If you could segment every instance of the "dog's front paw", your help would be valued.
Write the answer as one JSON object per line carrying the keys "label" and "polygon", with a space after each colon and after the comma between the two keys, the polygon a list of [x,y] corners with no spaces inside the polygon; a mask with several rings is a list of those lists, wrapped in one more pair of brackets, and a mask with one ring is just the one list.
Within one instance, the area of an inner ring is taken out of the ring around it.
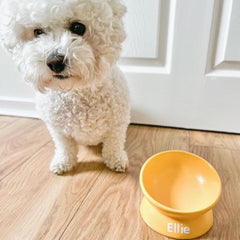
{"label": "dog's front paw", "polygon": [[105,163],[108,168],[114,171],[119,172],[125,172],[126,168],[127,168],[129,163],[128,160],[127,153],[125,151],[121,151],[121,152],[113,154],[110,154],[103,156],[104,160]]}
{"label": "dog's front paw", "polygon": [[76,160],[69,160],[68,157],[63,158],[57,157],[59,156],[54,156],[54,157],[50,165],[50,171],[54,173],[59,175],[64,173],[70,171],[76,166],[77,162]]}

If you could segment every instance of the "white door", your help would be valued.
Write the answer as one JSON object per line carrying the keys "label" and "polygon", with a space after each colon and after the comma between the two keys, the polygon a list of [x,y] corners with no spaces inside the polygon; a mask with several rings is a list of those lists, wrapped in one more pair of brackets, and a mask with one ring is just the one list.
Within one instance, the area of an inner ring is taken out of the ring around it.
{"label": "white door", "polygon": [[240,2],[236,0],[208,0],[204,1],[198,0],[128,0],[129,11],[126,21],[129,37],[125,45],[124,57],[122,61],[122,68],[127,74],[129,85],[131,90],[133,111],[132,116],[132,122],[138,123],[169,126],[198,129],[213,130],[232,132],[240,132]]}
{"label": "white door", "polygon": [[[240,133],[240,111],[238,111],[240,104],[240,46],[240,2],[235,0],[125,0],[128,7],[128,12],[125,21],[128,34],[128,38],[124,45],[123,57],[120,64],[127,77],[132,99],[132,122],[136,123],[177,127],[234,132]],[[36,116],[33,108],[32,91],[19,82],[19,76],[13,68],[11,61],[0,51],[1,76],[0,81],[0,113],[28,116]]]}

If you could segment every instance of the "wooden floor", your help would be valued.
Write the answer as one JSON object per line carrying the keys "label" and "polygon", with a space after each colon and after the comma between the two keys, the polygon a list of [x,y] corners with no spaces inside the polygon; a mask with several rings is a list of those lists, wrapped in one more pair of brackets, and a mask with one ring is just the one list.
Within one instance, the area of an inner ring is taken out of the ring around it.
{"label": "wooden floor", "polygon": [[147,158],[158,152],[173,149],[190,151],[205,158],[217,169],[223,184],[223,190],[221,198],[214,210],[214,225],[208,233],[199,239],[220,240],[240,240],[240,135],[225,134],[141,126],[129,126],[126,147],[130,161],[130,166],[127,173],[121,174],[109,171],[101,161],[101,147],[89,148],[80,147],[79,164],[75,171],[60,177],[49,172],[49,164],[53,155],[54,147],[50,137],[43,123],[39,120],[0,116],[0,240],[39,240],[45,239],[58,240],[73,240],[166,240],[167,238],[156,233],[146,226],[139,214],[139,207],[142,197],[138,179],[141,166]]}

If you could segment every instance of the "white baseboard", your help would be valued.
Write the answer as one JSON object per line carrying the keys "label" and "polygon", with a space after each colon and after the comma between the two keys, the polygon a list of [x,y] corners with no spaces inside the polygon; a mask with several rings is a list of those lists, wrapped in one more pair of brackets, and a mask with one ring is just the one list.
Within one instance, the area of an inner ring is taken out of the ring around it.
{"label": "white baseboard", "polygon": [[0,115],[20,116],[21,117],[39,118],[39,116],[35,109],[35,106],[34,99],[26,98],[22,98],[4,97],[0,97]]}

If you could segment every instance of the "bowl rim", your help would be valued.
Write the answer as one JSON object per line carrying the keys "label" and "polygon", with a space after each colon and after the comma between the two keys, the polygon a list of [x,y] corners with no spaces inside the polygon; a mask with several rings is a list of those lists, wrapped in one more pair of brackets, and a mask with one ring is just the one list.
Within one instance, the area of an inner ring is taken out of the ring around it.
{"label": "bowl rim", "polygon": [[[215,169],[208,161],[197,155],[186,151],[176,150],[169,150],[167,151],[160,152],[156,154],[155,154],[146,160],[141,169],[139,178],[140,184],[140,186],[145,197],[154,205],[163,211],[170,213],[182,215],[189,215],[207,212],[209,210],[215,206],[219,199],[221,195],[222,189],[222,185],[221,180],[218,173]],[[216,178],[219,183],[219,190],[214,201],[213,201],[206,207],[192,211],[185,211],[172,208],[166,206],[157,201],[153,198],[151,196],[147,191],[144,186],[143,181],[143,173],[146,166],[151,160],[160,155],[166,154],[170,154],[168,153],[178,153],[185,154],[199,158],[201,160],[211,168],[213,172],[215,172],[217,178]]]}

